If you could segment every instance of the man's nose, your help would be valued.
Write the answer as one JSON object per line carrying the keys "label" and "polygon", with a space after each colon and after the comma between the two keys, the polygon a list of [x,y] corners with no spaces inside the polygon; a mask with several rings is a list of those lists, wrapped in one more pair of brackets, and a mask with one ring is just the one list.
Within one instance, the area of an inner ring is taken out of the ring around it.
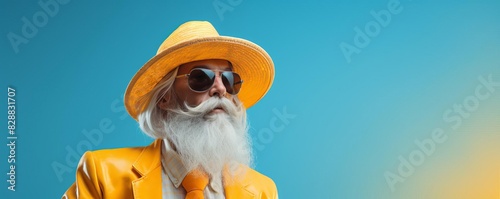
{"label": "man's nose", "polygon": [[223,97],[225,96],[227,91],[222,80],[222,76],[220,75],[215,77],[214,83],[211,89],[210,90],[210,96],[216,96]]}

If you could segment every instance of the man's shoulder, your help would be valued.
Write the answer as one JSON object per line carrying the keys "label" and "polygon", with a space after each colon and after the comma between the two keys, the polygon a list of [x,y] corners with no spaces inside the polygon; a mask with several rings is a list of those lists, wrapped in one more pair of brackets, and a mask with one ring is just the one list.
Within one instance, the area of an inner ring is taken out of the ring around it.
{"label": "man's shoulder", "polygon": [[246,178],[250,178],[252,179],[261,181],[266,182],[273,182],[273,180],[269,177],[253,169],[248,167],[246,176],[248,177]]}
{"label": "man's shoulder", "polygon": [[271,195],[273,195],[277,194],[277,188],[275,182],[269,177],[251,168],[248,168],[246,174],[245,181],[250,182],[253,187],[262,192],[267,193]]}
{"label": "man's shoulder", "polygon": [[133,164],[137,161],[141,160],[154,160],[156,156],[160,154],[158,147],[162,142],[158,140],[147,146],[133,147],[129,147],[109,149],[103,149],[92,151],[87,151],[82,157],[80,164],[95,164],[101,167],[107,167],[117,169],[119,168],[129,170]]}
{"label": "man's shoulder", "polygon": [[93,158],[103,161],[109,160],[111,162],[115,162],[111,160],[117,160],[136,159],[142,152],[145,148],[145,146],[140,146],[142,147],[127,147],[119,148],[103,149],[91,151],[87,151],[84,155],[85,156],[93,156]]}
{"label": "man's shoulder", "polygon": [[132,170],[132,166],[144,149],[146,147],[130,147],[126,148],[104,149],[92,151],[87,151],[82,157],[80,161],[80,166],[86,167],[90,168],[91,167],[96,170],[103,171],[109,171],[100,173],[104,175],[110,174],[110,170],[115,175],[120,173],[129,172]]}

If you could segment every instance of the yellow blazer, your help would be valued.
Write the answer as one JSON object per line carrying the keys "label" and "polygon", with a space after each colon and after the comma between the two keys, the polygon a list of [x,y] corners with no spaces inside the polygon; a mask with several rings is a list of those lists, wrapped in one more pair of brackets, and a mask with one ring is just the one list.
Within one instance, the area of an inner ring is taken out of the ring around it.
{"label": "yellow blazer", "polygon": [[[76,176],[76,181],[66,192],[62,197],[67,199],[80,198],[84,199],[111,198],[127,199],[162,198],[161,175],[161,152],[162,140],[156,140],[150,145],[145,147],[110,149],[87,152],[83,155],[78,166]],[[278,198],[276,185],[271,179],[246,166],[247,171],[241,180],[228,186],[224,186],[226,199],[273,199]]]}

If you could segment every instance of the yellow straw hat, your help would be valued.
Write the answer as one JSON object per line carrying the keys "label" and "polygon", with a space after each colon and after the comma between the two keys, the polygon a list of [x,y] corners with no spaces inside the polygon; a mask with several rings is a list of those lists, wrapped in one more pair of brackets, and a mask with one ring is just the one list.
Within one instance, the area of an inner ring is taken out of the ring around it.
{"label": "yellow straw hat", "polygon": [[246,108],[249,108],[262,98],[268,91],[273,83],[274,75],[274,65],[271,58],[263,48],[249,41],[243,39],[225,36],[220,36],[214,27],[209,22],[203,21],[191,21],[183,24],[176,29],[160,46],[156,55],[152,58],[134,75],[127,88],[124,98],[125,107],[130,115],[136,120],[138,115],[145,107],[139,107],[139,101],[142,97],[150,92],[165,75],[180,65],[189,62],[210,59],[222,59],[230,61],[233,67],[233,71],[239,74],[244,82],[240,91],[238,97]]}

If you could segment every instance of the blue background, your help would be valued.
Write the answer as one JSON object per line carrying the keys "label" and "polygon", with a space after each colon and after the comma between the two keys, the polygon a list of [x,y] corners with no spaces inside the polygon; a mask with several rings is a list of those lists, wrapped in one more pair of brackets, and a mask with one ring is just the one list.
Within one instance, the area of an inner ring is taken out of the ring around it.
{"label": "blue background", "polygon": [[[37,1],[1,1],[0,79],[5,100],[8,86],[16,89],[16,130],[18,138],[16,152],[16,192],[7,190],[7,175],[1,174],[0,198],[59,198],[74,181],[76,161],[85,150],[148,145],[152,140],[142,134],[135,121],[128,116],[123,106],[123,94],[128,83],[137,70],[154,55],[161,42],[179,25],[190,20],[206,20],[211,22],[220,34],[248,39],[262,46],[273,58],[276,71],[274,85],[264,99],[248,110],[254,146],[256,169],[275,180],[281,198],[411,198],[412,193],[428,194],[424,198],[452,198],[449,193],[460,191],[461,184],[451,189],[432,190],[432,186],[471,179],[443,177],[437,171],[447,171],[457,165],[480,161],[456,157],[472,157],[489,152],[483,164],[463,168],[465,173],[474,170],[491,170],[491,174],[476,180],[491,182],[489,192],[500,194],[500,86],[478,105],[461,124],[461,128],[452,130],[450,123],[443,120],[443,113],[474,95],[480,76],[500,83],[500,0],[455,1],[393,0],[353,1],[349,0],[325,1],[266,1],[230,0],[198,1],[192,0],[142,1],[92,1],[72,0],[65,4],[57,3],[58,10],[40,22],[36,32],[15,50],[8,36],[14,34],[22,36],[23,16],[33,23],[33,16],[45,12]],[[396,174],[400,156],[407,157],[418,148],[413,141],[428,139],[435,128],[444,128],[448,138],[403,182],[397,184],[392,192],[383,174],[389,171]],[[372,34],[358,52],[346,56],[340,48],[342,42],[355,46],[356,27],[366,33],[366,26]],[[369,12],[387,12],[389,4],[398,2],[399,13],[392,13],[385,27]],[[1,133],[0,172],[8,173],[7,133]],[[102,122],[110,124],[108,132],[101,131],[102,139],[92,141],[82,133],[99,129]],[[8,122],[0,122],[1,132],[6,132]],[[214,3],[227,9],[219,12]],[[60,173],[54,171],[54,165],[59,165]],[[472,145],[472,139],[484,144]],[[0,110],[7,113],[7,103]],[[464,198],[476,198],[458,194]],[[281,117],[286,112],[289,118]]]}

